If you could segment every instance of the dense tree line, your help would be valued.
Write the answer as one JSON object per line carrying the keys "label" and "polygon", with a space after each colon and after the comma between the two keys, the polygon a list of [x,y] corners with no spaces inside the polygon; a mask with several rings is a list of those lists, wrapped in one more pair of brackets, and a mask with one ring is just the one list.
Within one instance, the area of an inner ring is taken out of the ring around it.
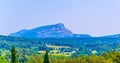
{"label": "dense tree line", "polygon": [[[9,59],[7,59],[7,56],[0,56],[0,63],[120,63],[120,52],[119,51],[115,51],[105,52],[100,55],[99,56],[95,54],[91,55],[79,55],[78,57],[74,57],[60,56],[56,56],[50,55],[50,54],[47,50],[46,53],[44,55],[40,54],[35,54],[28,56],[25,57],[24,55],[20,55],[23,57],[19,57],[21,56],[16,54],[19,52],[16,52],[16,50],[14,46],[13,46],[11,50],[11,55]],[[26,60],[25,59],[27,60],[25,61],[21,61],[20,59]]]}
{"label": "dense tree line", "polygon": [[[62,52],[70,52],[75,51],[78,53],[74,53],[77,55],[82,54],[82,53],[91,55],[92,54],[91,51],[95,50],[99,53],[97,55],[101,54],[104,51],[109,51],[113,49],[116,50],[118,45],[120,44],[120,39],[118,38],[103,38],[99,37],[98,39],[98,37],[90,38],[42,38],[38,39],[36,38],[32,39],[26,38],[14,37],[4,36],[0,36],[0,54],[1,56],[1,52],[8,50],[10,50],[13,44],[16,46],[17,50],[20,50],[25,49],[29,51],[32,51],[32,53],[38,53],[36,52],[41,51],[46,50],[46,49],[45,45],[48,44],[46,45],[61,46],[68,46],[69,48],[67,50],[63,48],[64,49],[58,49]],[[25,54],[28,53],[28,56],[30,52],[24,51]],[[50,50],[53,48],[46,48]]]}
{"label": "dense tree line", "polygon": [[[0,54],[0,63],[120,63],[120,47],[118,48],[117,47],[120,43],[119,44],[120,40],[119,38],[80,38],[82,39],[78,38],[64,39],[55,39],[51,38],[47,39],[30,39],[22,38],[10,37],[0,36],[0,49],[1,47]],[[45,44],[55,45],[60,46],[68,46],[70,47],[69,51],[76,50],[73,48],[79,48],[77,52],[78,53],[74,53],[76,54],[71,56],[70,57],[66,56],[55,56],[50,54],[48,50],[45,54],[38,54],[37,51],[40,50],[46,50]],[[91,56],[91,51],[89,51],[89,49],[94,50],[96,50],[101,53],[99,54],[92,54]],[[11,51],[12,52],[6,52],[8,53],[4,52],[7,50],[11,50]],[[13,45],[12,50],[11,48],[11,44],[12,46],[14,43],[15,47]],[[81,55],[80,53],[83,53],[81,52],[86,53]],[[104,52],[103,54],[103,51],[108,51],[110,52]],[[113,49],[113,51],[109,51],[109,50]],[[118,49],[119,49],[119,50],[115,50]],[[88,54],[89,55],[85,55],[87,54]],[[4,53],[1,53],[2,52]]]}

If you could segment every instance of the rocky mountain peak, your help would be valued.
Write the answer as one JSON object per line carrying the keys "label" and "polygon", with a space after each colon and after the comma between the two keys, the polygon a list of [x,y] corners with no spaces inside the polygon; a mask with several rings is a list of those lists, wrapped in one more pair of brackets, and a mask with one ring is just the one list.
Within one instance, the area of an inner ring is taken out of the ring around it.
{"label": "rocky mountain peak", "polygon": [[[13,33],[8,36],[16,36],[21,37],[34,38],[63,38],[70,37],[68,38],[75,37],[81,37],[84,35],[80,36],[82,35],[78,35],[73,33],[65,27],[63,23],[60,23],[51,25],[42,26],[28,30],[24,30]],[[84,37],[86,37],[85,35]]]}

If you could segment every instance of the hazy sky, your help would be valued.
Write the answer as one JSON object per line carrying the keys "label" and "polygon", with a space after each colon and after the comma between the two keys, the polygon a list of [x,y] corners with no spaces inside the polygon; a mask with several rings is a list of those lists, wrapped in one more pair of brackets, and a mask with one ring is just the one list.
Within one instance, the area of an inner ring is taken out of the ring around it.
{"label": "hazy sky", "polygon": [[104,35],[115,34],[120,33],[120,0],[0,0],[0,35],[6,35],[10,33],[15,32],[22,29],[29,29],[41,26],[50,24],[63,23],[65,24],[66,28],[70,29],[73,33],[85,34],[89,34],[93,36],[100,36]]}

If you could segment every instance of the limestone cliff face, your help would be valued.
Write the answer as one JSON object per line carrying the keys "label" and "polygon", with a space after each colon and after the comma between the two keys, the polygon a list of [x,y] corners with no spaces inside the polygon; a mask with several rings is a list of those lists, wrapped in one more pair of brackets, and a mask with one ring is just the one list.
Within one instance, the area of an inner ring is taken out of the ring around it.
{"label": "limestone cliff face", "polygon": [[71,32],[71,31],[66,28],[65,28],[64,24],[60,23],[57,24],[51,25],[49,25],[43,26],[28,30],[25,29],[17,32],[16,33],[12,33],[8,36],[15,36],[20,37],[33,38],[66,38],[79,37],[91,37],[89,35],[85,35],[81,34],[83,35],[77,34],[75,34]]}

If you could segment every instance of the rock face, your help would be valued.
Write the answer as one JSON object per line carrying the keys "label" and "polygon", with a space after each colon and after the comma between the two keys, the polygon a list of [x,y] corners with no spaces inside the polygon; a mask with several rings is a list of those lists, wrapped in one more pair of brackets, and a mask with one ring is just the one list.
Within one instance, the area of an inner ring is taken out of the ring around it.
{"label": "rock face", "polygon": [[19,31],[15,33],[12,33],[8,36],[15,36],[20,37],[33,38],[66,38],[79,37],[90,37],[92,36],[81,34],[83,35],[79,34],[75,34],[73,33],[69,30],[65,28],[64,24],[60,23],[57,24],[44,26],[39,27],[29,30],[24,29],[24,30]]}

